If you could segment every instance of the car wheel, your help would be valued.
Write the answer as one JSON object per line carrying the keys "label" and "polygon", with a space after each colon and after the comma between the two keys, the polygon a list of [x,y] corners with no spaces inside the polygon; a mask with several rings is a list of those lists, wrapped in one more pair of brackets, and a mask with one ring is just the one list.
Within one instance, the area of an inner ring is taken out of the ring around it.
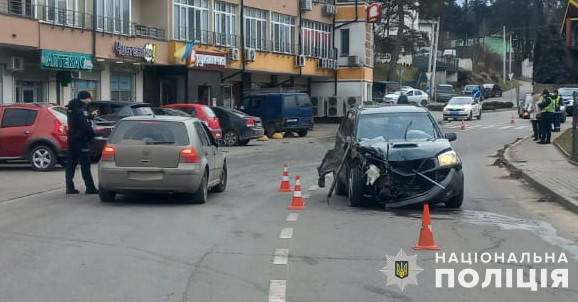
{"label": "car wheel", "polygon": [[199,188],[196,192],[192,194],[192,200],[193,202],[198,204],[202,204],[206,203],[208,194],[208,174],[206,171],[202,178],[200,183]]}
{"label": "car wheel", "polygon": [[250,140],[248,139],[246,140],[240,140],[239,143],[240,146],[245,146],[249,144]]}
{"label": "car wheel", "polygon": [[348,184],[348,191],[349,207],[357,207],[362,206],[365,202],[363,194],[363,179],[359,175],[357,168],[353,168],[349,173]]}
{"label": "car wheel", "polygon": [[481,108],[477,117],[478,120],[481,120],[482,116],[482,111]]}
{"label": "car wheel", "polygon": [[464,190],[462,189],[460,193],[449,200],[445,202],[446,207],[451,208],[460,208],[463,202],[464,196]]}
{"label": "car wheel", "polygon": [[56,164],[58,160],[52,148],[48,146],[44,145],[40,145],[35,147],[30,151],[29,156],[29,160],[31,165],[34,170],[39,171],[50,171]]}
{"label": "car wheel", "polygon": [[471,121],[473,118],[473,113],[471,110],[468,117],[467,116],[467,121]]}
{"label": "car wheel", "polygon": [[235,146],[239,144],[239,136],[236,131],[232,130],[227,130],[223,135],[223,140],[224,140],[226,145],[229,146]]}
{"label": "car wheel", "polygon": [[428,102],[426,101],[428,100],[422,100],[421,103],[422,108],[423,107],[427,107]]}
{"label": "car wheel", "polygon": [[221,177],[218,185],[213,188],[212,191],[215,192],[220,193],[225,191],[227,186],[227,182],[228,178],[227,169],[226,163],[223,165]]}
{"label": "car wheel", "polygon": [[110,202],[114,202],[116,198],[116,193],[108,190],[103,189],[102,186],[99,185],[99,197],[101,201],[101,202],[105,203]]}
{"label": "car wheel", "polygon": [[308,132],[308,129],[302,129],[297,132],[299,136],[299,137],[303,137],[307,136]]}
{"label": "car wheel", "polygon": [[337,175],[334,175],[335,181],[336,182],[335,189],[335,194],[341,196],[343,196],[347,194],[347,187],[345,183],[343,183]]}

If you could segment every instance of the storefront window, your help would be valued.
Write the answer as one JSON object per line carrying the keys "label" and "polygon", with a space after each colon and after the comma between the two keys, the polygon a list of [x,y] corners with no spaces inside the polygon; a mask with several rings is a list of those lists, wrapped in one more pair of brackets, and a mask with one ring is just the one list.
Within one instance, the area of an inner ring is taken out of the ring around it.
{"label": "storefront window", "polygon": [[15,98],[17,103],[24,103],[41,102],[45,101],[43,93],[43,83],[39,82],[23,81],[17,81],[15,88]]}
{"label": "storefront window", "polygon": [[111,101],[133,101],[133,79],[132,75],[120,74],[111,74],[111,81],[110,85],[111,89]]}
{"label": "storefront window", "polygon": [[215,4],[215,16],[214,27],[216,38],[216,45],[221,46],[234,47],[237,45],[236,40],[236,26],[235,20],[236,6],[232,4],[217,1]]}
{"label": "storefront window", "polygon": [[295,18],[291,16],[275,13],[273,13],[272,16],[272,26],[271,24],[272,31],[271,35],[273,43],[273,51],[282,53],[286,53],[290,54],[293,53],[294,28],[295,26]]}
{"label": "storefront window", "polygon": [[267,11],[251,8],[244,8],[244,19],[245,25],[244,29],[245,41],[245,48],[253,48],[259,50],[267,50],[267,45],[266,41],[267,33]]}
{"label": "storefront window", "polygon": [[331,48],[332,36],[331,25],[313,21],[303,20],[302,29],[303,48],[302,53],[307,56],[318,58],[327,58],[331,57]]}
{"label": "storefront window", "polygon": [[193,41],[196,43],[208,43],[209,25],[209,13],[208,0],[174,0],[174,19],[173,17],[174,27],[173,38],[177,40]]}
{"label": "storefront window", "polygon": [[129,35],[131,22],[130,18],[131,2],[130,0],[101,0],[97,2],[97,25],[98,29],[107,32]]}
{"label": "storefront window", "polygon": [[71,90],[71,98],[76,98],[77,95],[79,91],[85,90],[90,92],[93,100],[97,100],[99,99],[97,86],[97,81],[77,79],[72,81]]}

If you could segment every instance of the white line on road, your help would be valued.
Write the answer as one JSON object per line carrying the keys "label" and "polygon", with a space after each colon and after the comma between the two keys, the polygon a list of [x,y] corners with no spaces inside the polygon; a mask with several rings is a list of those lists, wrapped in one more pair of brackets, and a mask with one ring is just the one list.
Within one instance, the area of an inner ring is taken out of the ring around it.
{"label": "white line on road", "polygon": [[289,213],[287,217],[286,221],[291,222],[297,221],[299,217],[299,213]]}
{"label": "white line on road", "polygon": [[282,239],[291,239],[293,235],[293,228],[283,228],[281,231],[279,238]]}
{"label": "white line on road", "polygon": [[275,255],[273,260],[273,264],[278,265],[287,265],[288,263],[288,261],[289,249],[276,249],[275,251]]}
{"label": "white line on road", "polygon": [[311,195],[309,194],[303,194],[303,196],[301,196],[305,199],[309,199]]}
{"label": "white line on road", "polygon": [[470,129],[479,128],[477,127],[482,127],[484,125],[473,125],[469,127]]}
{"label": "white line on road", "polygon": [[513,129],[519,130],[522,129],[529,127],[526,125],[524,126],[519,126]]}
{"label": "white line on road", "polygon": [[515,126],[504,126],[499,128],[497,128],[501,130],[513,128]]}
{"label": "white line on road", "polygon": [[317,185],[311,185],[310,187],[309,185],[308,191],[315,191],[319,189],[319,186]]}
{"label": "white line on road", "polygon": [[271,302],[285,302],[286,300],[286,280],[270,280],[269,294],[268,301]]}
{"label": "white line on road", "polygon": [[496,125],[487,125],[485,126],[479,128],[481,129],[489,129],[494,127]]}

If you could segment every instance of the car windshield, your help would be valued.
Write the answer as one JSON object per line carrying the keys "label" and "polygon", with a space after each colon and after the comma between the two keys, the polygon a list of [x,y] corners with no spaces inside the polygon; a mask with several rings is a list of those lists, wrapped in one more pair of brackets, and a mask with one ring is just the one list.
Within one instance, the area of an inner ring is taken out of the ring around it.
{"label": "car windshield", "polygon": [[453,92],[453,88],[450,86],[438,86],[437,88],[439,92],[449,93]]}
{"label": "car windshield", "polygon": [[171,145],[184,146],[189,144],[189,140],[186,127],[182,122],[161,121],[153,120],[148,121],[139,121],[131,120],[127,121],[121,120],[115,128],[109,140],[110,144],[141,145]]}
{"label": "car windshield", "polygon": [[578,88],[560,88],[558,91],[561,96],[568,97],[572,97],[574,92],[578,92]]}
{"label": "car windshield", "polygon": [[440,137],[439,133],[428,113],[422,112],[410,113],[390,113],[362,115],[359,120],[357,131],[357,138],[363,141],[366,140],[391,141],[401,140],[414,141],[434,139]]}
{"label": "car windshield", "polygon": [[472,103],[472,99],[471,98],[467,98],[463,97],[465,98],[452,98],[449,102],[448,104],[453,105],[468,105]]}
{"label": "car windshield", "polygon": [[473,85],[468,85],[464,87],[464,91],[473,91],[477,89],[477,86]]}

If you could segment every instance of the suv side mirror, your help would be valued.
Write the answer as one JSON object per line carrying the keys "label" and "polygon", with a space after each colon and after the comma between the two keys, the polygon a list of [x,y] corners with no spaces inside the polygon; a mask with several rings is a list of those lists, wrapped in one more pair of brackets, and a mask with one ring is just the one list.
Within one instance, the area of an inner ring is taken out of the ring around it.
{"label": "suv side mirror", "polygon": [[449,140],[450,142],[453,141],[457,140],[457,134],[453,132],[449,132],[451,133],[445,133],[445,138]]}

